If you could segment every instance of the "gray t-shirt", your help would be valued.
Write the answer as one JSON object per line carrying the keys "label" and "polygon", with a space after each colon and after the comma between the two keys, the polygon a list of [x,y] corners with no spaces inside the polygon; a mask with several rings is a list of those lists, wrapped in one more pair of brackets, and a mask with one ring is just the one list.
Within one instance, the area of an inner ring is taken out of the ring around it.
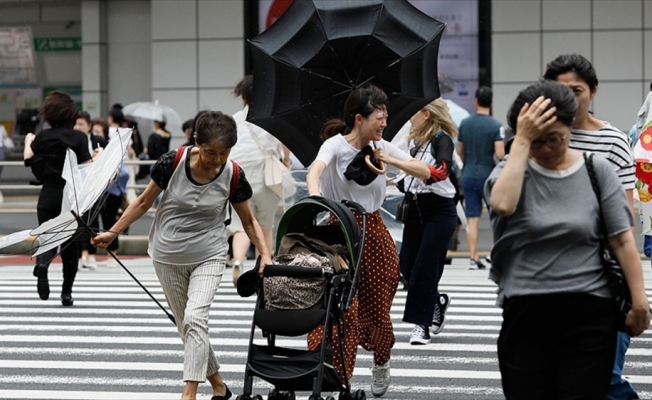
{"label": "gray t-shirt", "polygon": [[[492,252],[492,267],[489,277],[499,285],[498,305],[502,305],[503,297],[558,293],[586,293],[602,297],[609,297],[610,293],[599,253],[601,234],[599,223],[599,204],[592,187],[584,159],[581,159],[567,170],[559,171],[548,170],[529,160],[525,173],[522,193],[515,213],[508,217],[502,217],[491,211],[490,216],[495,242]],[[603,213],[609,237],[632,228],[633,221],[624,191],[610,163],[602,158],[594,157],[594,164],[601,190]],[[485,193],[488,199],[492,187],[505,165],[504,160],[494,170],[486,182]]]}

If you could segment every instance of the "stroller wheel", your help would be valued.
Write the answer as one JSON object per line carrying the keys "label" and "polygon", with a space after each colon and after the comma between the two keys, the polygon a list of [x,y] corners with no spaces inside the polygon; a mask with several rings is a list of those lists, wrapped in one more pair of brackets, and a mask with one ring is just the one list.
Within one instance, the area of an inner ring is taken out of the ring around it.
{"label": "stroller wheel", "polygon": [[269,392],[268,396],[268,400],[296,400],[296,396],[294,392],[292,391],[278,391],[274,389]]}
{"label": "stroller wheel", "polygon": [[329,396],[324,400],[336,400],[335,397],[331,396]]}
{"label": "stroller wheel", "polygon": [[258,394],[254,396],[253,396],[252,400],[264,400],[262,396]]}
{"label": "stroller wheel", "polygon": [[359,389],[354,393],[353,398],[355,400],[366,400],[366,395],[364,391],[365,390]]}

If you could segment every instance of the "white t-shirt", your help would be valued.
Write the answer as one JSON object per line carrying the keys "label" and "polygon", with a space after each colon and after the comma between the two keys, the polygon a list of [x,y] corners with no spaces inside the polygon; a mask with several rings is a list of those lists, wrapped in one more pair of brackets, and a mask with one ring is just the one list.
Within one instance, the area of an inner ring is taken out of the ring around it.
{"label": "white t-shirt", "polygon": [[[326,163],[326,168],[321,179],[321,191],[324,197],[336,200],[348,200],[356,202],[363,206],[367,212],[373,212],[379,209],[385,197],[386,191],[386,181],[384,175],[380,175],[368,185],[364,186],[359,185],[353,180],[347,180],[344,174],[349,164],[360,151],[349,144],[343,135],[339,134],[323,142],[316,159]],[[384,139],[378,142],[374,142],[376,147],[382,148],[391,156],[402,161],[410,161],[412,157]],[[370,142],[371,148],[375,147]]]}
{"label": "white t-shirt", "polygon": [[[235,146],[231,149],[230,158],[242,166],[245,167],[252,164],[260,164],[264,163],[267,157],[267,153],[265,153],[261,150],[261,146],[271,155],[278,159],[282,159],[283,155],[283,150],[281,142],[269,133],[260,127],[245,120],[248,112],[248,106],[232,115],[237,124],[237,132],[238,140]],[[256,135],[256,141],[252,135]]]}

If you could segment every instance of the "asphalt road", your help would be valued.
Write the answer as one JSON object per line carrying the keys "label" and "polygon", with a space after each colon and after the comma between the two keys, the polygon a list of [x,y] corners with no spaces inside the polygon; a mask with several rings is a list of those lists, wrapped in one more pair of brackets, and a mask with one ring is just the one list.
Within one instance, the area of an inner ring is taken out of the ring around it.
{"label": "asphalt road", "polygon": [[[31,264],[23,257],[0,257],[0,399],[178,399],[182,389],[182,345],[175,328],[163,313],[121,269],[101,266],[95,271],[80,272],[74,289],[75,306],[63,309],[57,296],[61,282],[61,266],[55,263],[51,268],[52,299],[44,302],[37,298]],[[451,295],[446,328],[426,346],[412,346],[407,342],[412,326],[401,321],[406,292],[398,291],[391,312],[397,341],[392,354],[392,385],[383,400],[474,400],[502,398],[495,349],[501,318],[499,309],[494,306],[495,287],[487,278],[486,271],[468,270],[465,259],[457,259],[446,270],[439,289]],[[231,282],[231,271],[227,270],[211,310],[210,333],[212,344],[218,355],[225,380],[234,393],[241,394],[254,302],[254,298],[238,298]],[[644,398],[652,398],[652,334],[648,333],[632,341],[625,372]],[[125,260],[125,264],[160,301],[166,304],[148,258]],[[371,354],[360,349],[352,386],[369,391]],[[301,337],[282,340],[283,345],[301,348],[306,342]],[[266,396],[270,386],[256,379],[253,392]],[[201,399],[210,399],[209,385],[200,385]],[[645,269],[647,288],[652,287],[652,271]],[[307,393],[298,393],[297,398],[305,400]],[[262,341],[258,332],[255,341]]]}

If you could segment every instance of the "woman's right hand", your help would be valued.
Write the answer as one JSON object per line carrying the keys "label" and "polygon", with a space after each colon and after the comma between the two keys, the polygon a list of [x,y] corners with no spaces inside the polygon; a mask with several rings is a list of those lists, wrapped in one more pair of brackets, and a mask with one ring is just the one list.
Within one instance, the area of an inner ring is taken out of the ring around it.
{"label": "woman's right hand", "polygon": [[26,134],[24,142],[25,142],[25,146],[31,145],[35,138],[35,134],[30,132],[31,133]]}
{"label": "woman's right hand", "polygon": [[525,103],[519,113],[517,120],[516,135],[531,142],[537,139],[542,135],[556,122],[557,118],[554,114],[557,108],[552,107],[546,111],[552,101],[541,96],[531,104]]}
{"label": "woman's right hand", "polygon": [[625,323],[626,331],[631,337],[635,337],[640,335],[649,327],[650,323],[650,310],[647,306],[645,307],[634,307],[627,313]]}
{"label": "woman's right hand", "polygon": [[119,234],[112,232],[104,232],[100,233],[91,239],[91,244],[97,248],[106,249],[109,245]]}

